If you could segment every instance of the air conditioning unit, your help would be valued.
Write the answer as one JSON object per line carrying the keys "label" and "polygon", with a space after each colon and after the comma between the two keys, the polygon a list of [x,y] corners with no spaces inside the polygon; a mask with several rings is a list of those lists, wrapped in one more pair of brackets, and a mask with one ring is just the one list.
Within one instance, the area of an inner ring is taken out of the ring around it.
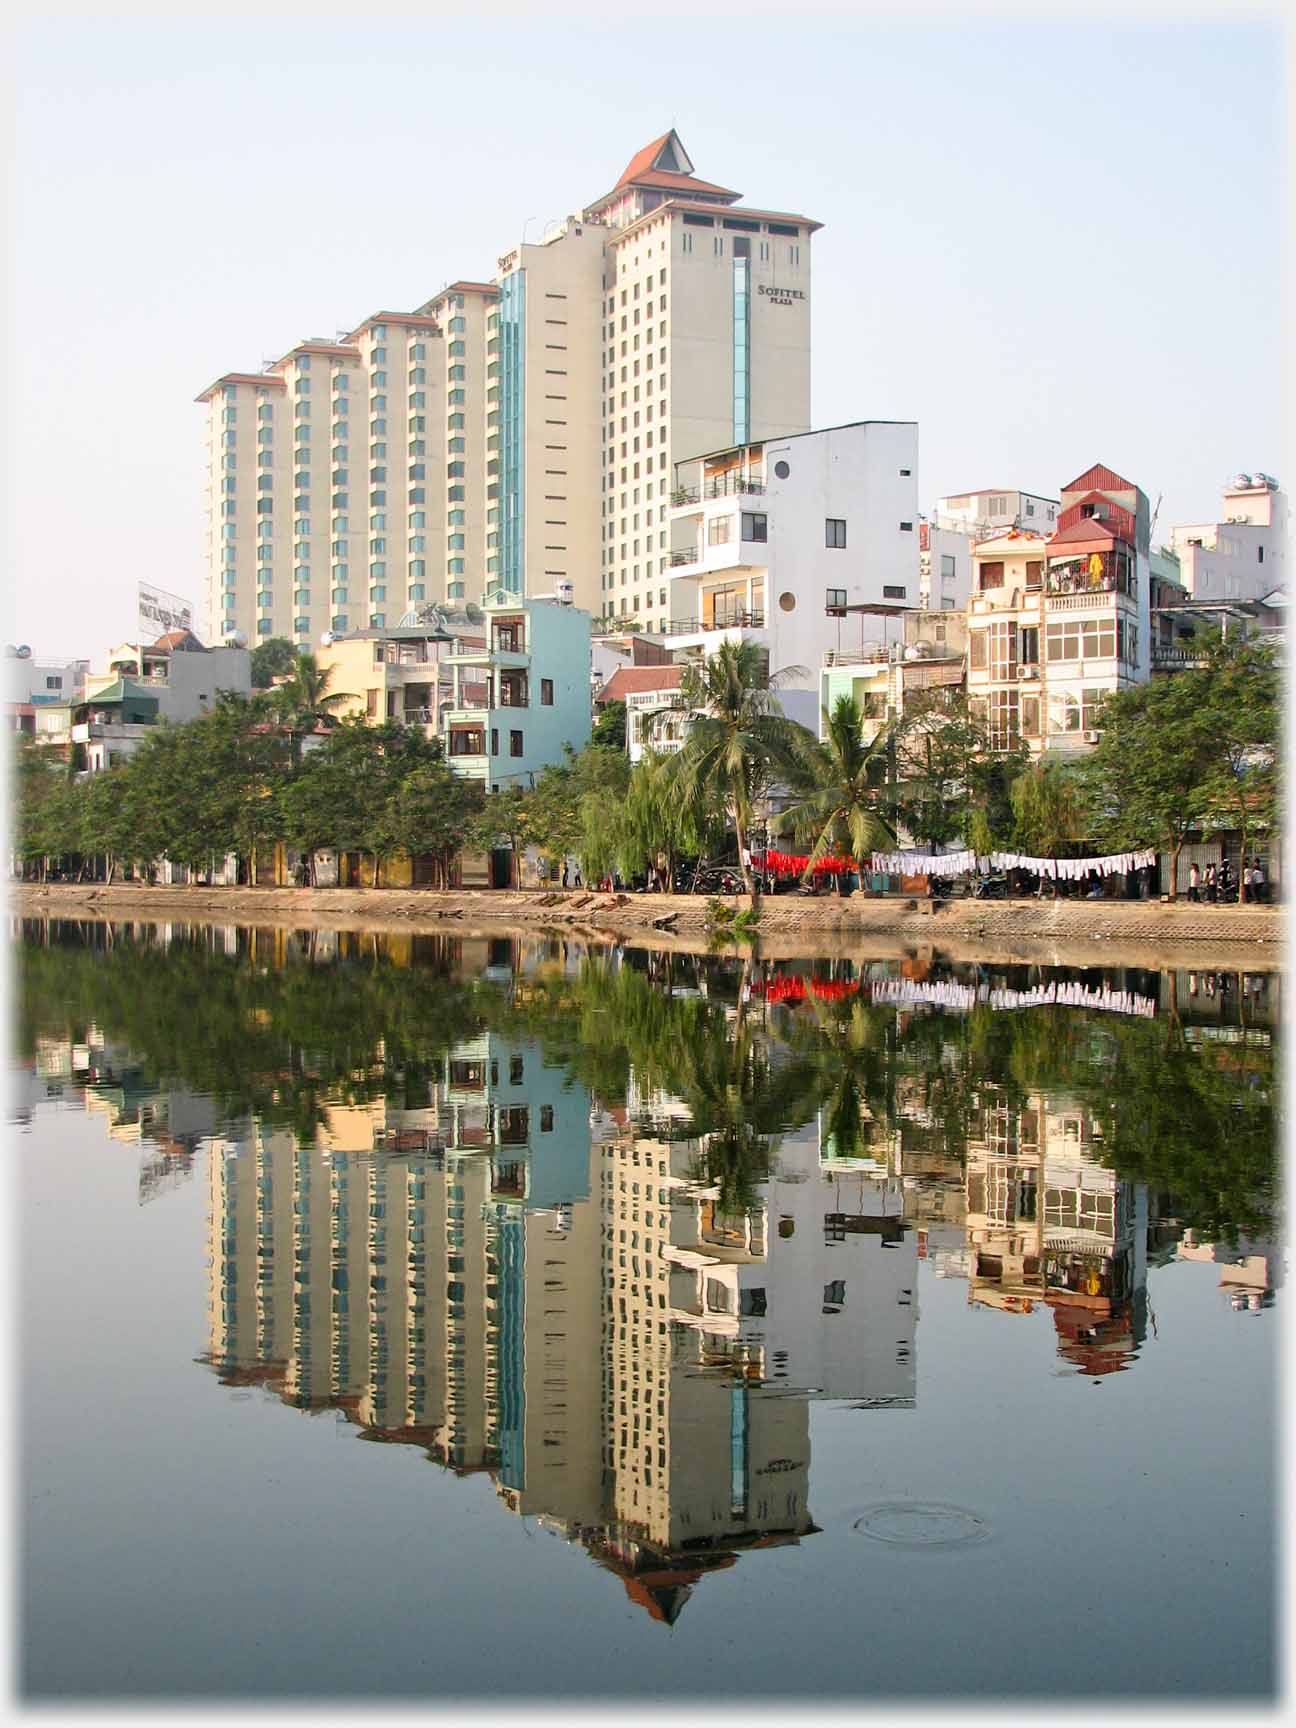
{"label": "air conditioning unit", "polygon": [[1020,677],[1024,680],[1033,680],[1038,679],[1038,668],[1034,665],[1025,665],[1020,668]]}
{"label": "air conditioning unit", "polygon": [[1089,730],[1084,733],[1084,739],[1085,743],[1095,745],[1099,742],[1100,736],[1099,732],[1095,730]]}

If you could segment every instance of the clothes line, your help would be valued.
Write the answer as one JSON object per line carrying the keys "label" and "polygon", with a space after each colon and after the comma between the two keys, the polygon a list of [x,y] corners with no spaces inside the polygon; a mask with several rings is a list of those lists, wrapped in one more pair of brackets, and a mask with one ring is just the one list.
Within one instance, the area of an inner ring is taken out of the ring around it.
{"label": "clothes line", "polygon": [[1020,870],[1057,880],[1082,880],[1091,875],[1104,877],[1154,866],[1158,857],[1154,849],[1138,849],[1115,854],[1075,859],[1055,859],[1002,851],[980,856],[969,850],[940,853],[916,851],[873,852],[870,869],[879,874],[950,876],[978,871],[984,875],[991,870]]}
{"label": "clothes line", "polygon": [[1092,988],[1077,982],[1053,982],[1024,991],[1007,988],[963,985],[954,981],[919,982],[901,978],[874,980],[870,989],[872,1002],[898,1006],[932,1006],[968,1013],[979,1004],[987,1006],[993,1011],[1010,1011],[1055,1005],[1085,1008],[1153,1019],[1158,1009],[1154,999],[1134,992],[1112,990],[1105,986]]}

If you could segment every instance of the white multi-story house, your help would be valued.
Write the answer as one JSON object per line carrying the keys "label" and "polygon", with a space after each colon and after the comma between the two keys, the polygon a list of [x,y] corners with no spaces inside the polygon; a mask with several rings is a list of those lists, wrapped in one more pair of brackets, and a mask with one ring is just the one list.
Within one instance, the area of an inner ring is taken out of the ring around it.
{"label": "white multi-story house", "polygon": [[964,611],[970,594],[972,583],[972,564],[971,553],[974,537],[965,530],[944,525],[938,520],[934,522],[923,520],[919,526],[919,599],[922,606],[933,611]]}
{"label": "white multi-story house", "polygon": [[972,706],[984,716],[994,748],[1008,749],[1020,739],[1034,753],[1080,750],[1097,742],[1102,702],[1109,693],[1148,680],[1150,668],[1148,500],[1139,487],[1097,464],[1063,489],[1058,528],[1049,538],[1013,527],[974,546],[974,590],[968,609],[967,689]]}
{"label": "white multi-story house", "polygon": [[1180,578],[1192,599],[1200,601],[1258,601],[1284,583],[1289,510],[1287,497],[1273,477],[1260,472],[1237,475],[1223,494],[1222,521],[1179,526],[1171,529],[1171,544],[1180,562]]}
{"label": "white multi-story house", "polygon": [[945,496],[938,500],[935,519],[942,527],[970,535],[977,539],[986,537],[991,531],[1013,527],[1044,535],[1051,534],[1058,523],[1060,509],[1059,500],[1010,488],[992,488]]}
{"label": "white multi-story house", "polygon": [[785,713],[815,731],[819,720],[819,669],[826,651],[854,645],[855,637],[901,638],[904,614],[918,605],[917,426],[914,422],[869,421],[729,447],[676,464],[671,527],[671,619],[666,631],[676,658],[710,655],[725,640],[752,639],[767,653],[770,670],[799,669],[780,693]]}

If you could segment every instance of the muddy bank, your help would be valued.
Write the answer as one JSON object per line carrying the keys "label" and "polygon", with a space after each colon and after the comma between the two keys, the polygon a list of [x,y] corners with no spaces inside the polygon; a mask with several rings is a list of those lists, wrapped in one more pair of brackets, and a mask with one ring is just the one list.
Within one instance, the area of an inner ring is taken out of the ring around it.
{"label": "muddy bank", "polygon": [[[900,897],[805,897],[787,894],[759,900],[759,950],[770,959],[832,954],[879,958],[932,948],[953,959],[1023,960],[1038,963],[1200,967],[1213,957],[1223,966],[1276,970],[1282,963],[1282,908],[1103,901],[917,902]],[[711,938],[706,897],[581,892],[230,888],[10,884],[10,912],[26,916],[199,922],[274,927],[500,935],[551,932],[664,948],[697,949]],[[726,903],[740,910],[747,902],[733,897]]]}

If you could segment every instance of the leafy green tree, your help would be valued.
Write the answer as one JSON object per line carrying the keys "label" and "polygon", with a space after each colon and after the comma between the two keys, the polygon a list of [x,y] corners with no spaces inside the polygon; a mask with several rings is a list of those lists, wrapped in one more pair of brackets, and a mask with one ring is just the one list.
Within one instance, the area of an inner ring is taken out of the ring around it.
{"label": "leafy green tree", "polygon": [[1014,839],[1017,846],[1024,852],[1038,856],[1055,858],[1063,845],[1082,836],[1084,821],[1084,806],[1073,772],[1067,765],[1042,760],[1018,775],[1011,788],[1011,801],[1015,819]]}
{"label": "leafy green tree", "polygon": [[781,777],[794,781],[812,739],[807,730],[783,715],[777,696],[778,688],[803,670],[792,667],[770,674],[765,653],[752,640],[725,641],[712,657],[683,667],[680,689],[681,706],[689,716],[686,740],[675,761],[682,793],[687,799],[721,803],[734,827],[744,887],[749,896],[755,891],[746,844],[755,805]]}
{"label": "leafy green tree", "polygon": [[[1214,643],[1200,675],[1206,683],[1204,705],[1209,742],[1200,787],[1207,831],[1237,831],[1243,860],[1250,856],[1249,842],[1256,833],[1270,834],[1276,829],[1281,778],[1278,751],[1281,720],[1281,683],[1271,647],[1236,638]],[[1239,868],[1237,897],[1241,900],[1244,886]]]}
{"label": "leafy green tree", "polygon": [[635,768],[619,801],[590,800],[585,807],[585,840],[581,858],[591,877],[602,874],[614,864],[628,880],[655,867],[667,883],[672,883],[682,858],[699,855],[721,842],[724,830],[723,807],[713,798],[709,806],[702,788],[687,796],[673,756],[648,749]]}
{"label": "leafy green tree", "polygon": [[1179,857],[1189,832],[1200,826],[1207,801],[1204,788],[1211,769],[1213,719],[1202,674],[1189,670],[1109,695],[1103,704],[1101,736],[1096,748],[1076,765],[1076,784],[1085,806],[1086,828],[1098,844],[1113,851],[1152,846],[1171,854],[1170,897],[1175,899]]}
{"label": "leafy green tree", "polygon": [[252,685],[255,691],[270,689],[276,676],[291,676],[296,668],[297,653],[293,645],[286,637],[270,637],[252,649],[250,656]]}
{"label": "leafy green tree", "polygon": [[895,778],[890,800],[893,819],[915,837],[937,847],[961,838],[971,845],[971,822],[978,811],[984,819],[977,832],[1006,831],[1012,819],[1008,788],[1026,767],[1029,756],[1019,741],[1008,751],[993,750],[987,727],[962,690],[936,689],[907,696],[903,716],[894,733]]}
{"label": "leafy green tree", "polygon": [[770,824],[775,833],[792,833],[812,843],[805,874],[808,880],[817,862],[827,854],[849,855],[861,870],[874,849],[895,844],[895,830],[882,814],[880,808],[889,734],[884,730],[866,744],[863,737],[863,716],[853,696],[841,695],[830,712],[823,710],[825,739],[805,746],[794,802]]}
{"label": "leafy green tree", "polygon": [[313,654],[298,654],[290,681],[275,688],[274,699],[290,743],[293,765],[298,765],[302,759],[304,737],[336,724],[335,710],[343,702],[354,699],[350,694],[330,691],[332,668],[320,666]]}
{"label": "leafy green tree", "polygon": [[389,814],[397,846],[412,857],[427,856],[433,859],[439,887],[448,887],[453,863],[485,798],[480,784],[454,775],[443,762],[433,762],[403,774],[391,795],[393,802]]}
{"label": "leafy green tree", "polygon": [[593,745],[624,751],[626,746],[626,703],[620,700],[612,700],[604,705],[593,725],[591,740]]}

